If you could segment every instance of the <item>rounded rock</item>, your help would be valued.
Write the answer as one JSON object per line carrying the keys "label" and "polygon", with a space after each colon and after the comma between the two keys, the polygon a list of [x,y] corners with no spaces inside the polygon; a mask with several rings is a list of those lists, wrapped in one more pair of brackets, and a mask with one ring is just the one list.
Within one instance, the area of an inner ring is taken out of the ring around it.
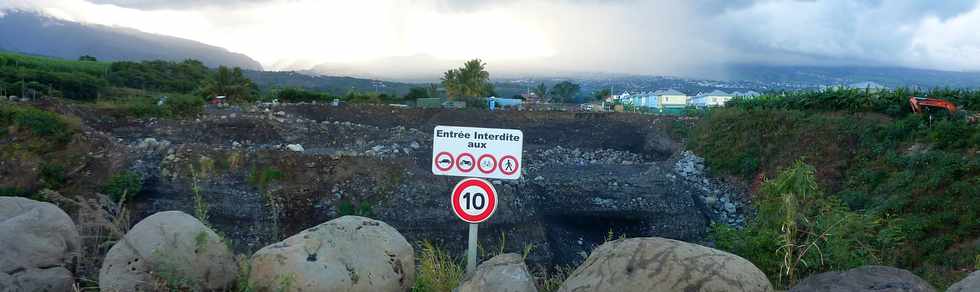
{"label": "rounded rock", "polygon": [[788,291],[793,292],[828,291],[853,292],[891,291],[914,292],[932,292],[936,291],[930,284],[907,270],[891,267],[870,265],[856,268],[841,272],[826,272],[810,276],[804,279],[796,286]]}
{"label": "rounded rock", "polygon": [[0,197],[0,290],[9,291],[68,291],[74,282],[72,274],[66,267],[71,265],[80,248],[80,237],[71,218],[64,211],[52,204],[19,197]]}
{"label": "rounded rock", "polygon": [[99,286],[104,291],[147,291],[180,289],[203,290],[217,290],[229,288],[236,278],[237,271],[234,256],[220,236],[195,218],[181,211],[166,211],[153,214],[133,226],[129,232],[110,249],[105,258],[99,276]]}
{"label": "rounded rock", "polygon": [[311,291],[408,291],[414,284],[415,261],[413,248],[401,234],[384,222],[357,216],[344,216],[305,230],[282,241],[262,248],[252,256],[249,280],[258,290]]}
{"label": "rounded rock", "polygon": [[533,278],[530,274],[521,256],[513,253],[504,254],[498,255],[480,264],[474,273],[467,278],[459,287],[457,291],[462,292],[497,291],[502,292],[537,292]]}
{"label": "rounded rock", "polygon": [[947,292],[961,292],[976,291],[980,291],[980,270],[974,272],[969,275],[964,279],[954,284],[947,289]]}
{"label": "rounded rock", "polygon": [[584,263],[574,271],[557,291],[614,291],[618,292],[653,291],[773,291],[771,284],[764,274],[750,262],[733,254],[694,244],[663,238],[641,238],[621,239],[605,243],[594,250]]}

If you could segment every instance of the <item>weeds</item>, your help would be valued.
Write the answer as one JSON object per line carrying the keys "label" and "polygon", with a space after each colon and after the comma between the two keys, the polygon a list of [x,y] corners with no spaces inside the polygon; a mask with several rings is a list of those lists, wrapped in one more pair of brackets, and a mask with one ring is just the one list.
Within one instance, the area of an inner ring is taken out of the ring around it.
{"label": "weeds", "polygon": [[[195,217],[206,225],[208,225],[209,213],[209,208],[208,204],[204,198],[202,192],[200,185],[200,179],[208,174],[209,169],[205,166],[201,166],[199,170],[195,169],[194,165],[189,165],[190,175],[191,173],[191,188],[193,193]],[[202,161],[206,161],[203,158]]]}
{"label": "weeds", "polygon": [[284,215],[283,212],[284,208],[282,198],[275,196],[270,188],[272,183],[282,179],[283,175],[281,171],[272,167],[258,168],[253,168],[248,178],[248,182],[259,189],[271,211],[272,229],[272,235],[274,240],[279,240],[281,236],[280,233],[280,217]]}
{"label": "weeds", "polygon": [[568,266],[555,266],[550,272],[545,269],[539,269],[540,272],[535,275],[537,286],[540,292],[553,292],[558,290],[574,269]]}
{"label": "weeds", "polygon": [[128,171],[116,174],[109,178],[109,183],[103,187],[103,193],[107,194],[113,201],[118,202],[124,200],[130,200],[142,190],[142,177],[139,173]]}
{"label": "weeds", "polygon": [[742,231],[720,224],[712,225],[712,235],[719,248],[730,251],[748,259],[765,272],[778,287],[790,287],[796,284],[797,280],[813,273],[831,270],[842,270],[862,265],[879,263],[877,244],[874,240],[874,223],[865,216],[849,211],[840,200],[822,193],[815,182],[815,168],[797,160],[795,165],[780,172],[776,179],[766,181],[758,193],[754,205],[759,213]]}
{"label": "weeds", "polygon": [[449,292],[459,285],[464,275],[463,265],[461,261],[453,258],[445,251],[438,248],[428,241],[424,241],[419,244],[421,248],[418,258],[418,266],[415,284],[412,289],[413,292]]}

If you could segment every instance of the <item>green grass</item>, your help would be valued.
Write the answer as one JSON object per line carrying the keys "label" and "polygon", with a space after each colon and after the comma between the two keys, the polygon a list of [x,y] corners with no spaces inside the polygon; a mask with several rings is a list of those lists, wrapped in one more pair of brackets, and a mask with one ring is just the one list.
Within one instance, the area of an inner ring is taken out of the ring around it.
{"label": "green grass", "polygon": [[[753,187],[760,177],[777,177],[777,170],[792,166],[799,158],[816,168],[815,178],[829,199],[842,202],[848,212],[867,218],[871,223],[864,232],[872,236],[865,239],[880,263],[911,270],[941,288],[947,286],[961,271],[973,267],[971,248],[961,254],[962,246],[980,237],[980,158],[977,151],[980,144],[980,127],[957,118],[937,118],[930,120],[926,116],[900,113],[893,116],[859,111],[888,108],[871,101],[872,107],[857,108],[858,112],[817,110],[801,110],[752,106],[737,104],[733,107],[712,110],[691,130],[688,147],[704,157],[709,168],[714,174],[735,176]],[[761,231],[740,243],[778,249],[775,233],[766,234]],[[735,253],[755,259],[760,267],[773,267],[775,258],[756,256],[747,248]],[[848,105],[851,101],[841,101],[840,105]],[[819,266],[816,272],[831,266]],[[715,229],[720,233],[733,231]],[[851,266],[843,263],[837,267]]]}
{"label": "green grass", "polygon": [[75,131],[76,126],[66,118],[58,114],[33,107],[8,103],[0,101],[0,136],[8,135],[11,128],[18,132],[25,131],[42,140],[37,148],[42,148],[46,149],[55,148],[62,146],[70,141]]}
{"label": "green grass", "polygon": [[[112,112],[119,117],[146,118],[152,117],[163,118],[172,118],[193,117],[203,112],[205,103],[204,99],[196,96],[181,94],[171,94],[161,93],[150,96],[133,96],[99,100],[93,106],[98,109],[107,110]],[[159,105],[162,96],[168,97]]]}
{"label": "green grass", "polygon": [[418,266],[416,270],[416,280],[412,290],[414,292],[450,292],[460,284],[464,274],[464,267],[461,260],[453,258],[444,250],[437,247],[429,241],[424,241],[420,243],[420,250],[418,254]]}
{"label": "green grass", "polygon": [[123,171],[125,172],[118,173],[109,178],[108,183],[103,187],[102,191],[111,198],[115,203],[123,200],[130,201],[142,190],[142,177],[139,173],[128,171]]}
{"label": "green grass", "polygon": [[767,180],[755,196],[753,204],[758,213],[743,230],[736,230],[724,224],[712,225],[712,235],[719,248],[736,253],[751,261],[764,271],[776,287],[788,288],[793,286],[801,279],[811,274],[832,270],[843,270],[863,265],[880,263],[877,247],[893,244],[893,242],[879,242],[875,236],[874,221],[868,216],[851,211],[838,198],[824,194],[817,185],[815,178],[816,169],[798,160],[793,166],[784,170],[773,180]]}
{"label": "green grass", "polygon": [[111,63],[107,62],[97,62],[68,60],[46,57],[34,56],[5,52],[0,52],[0,66],[14,66],[47,71],[52,72],[79,72],[95,76],[103,75],[106,71]]}

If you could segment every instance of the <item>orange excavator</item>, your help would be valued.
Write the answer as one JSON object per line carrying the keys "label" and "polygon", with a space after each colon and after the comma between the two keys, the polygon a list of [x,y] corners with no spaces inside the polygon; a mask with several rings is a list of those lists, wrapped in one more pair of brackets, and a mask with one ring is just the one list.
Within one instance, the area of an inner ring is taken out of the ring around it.
{"label": "orange excavator", "polygon": [[[922,113],[931,109],[938,109],[945,110],[950,115],[955,115],[959,110],[955,104],[945,99],[922,97],[910,96],[909,101],[911,108],[914,113]],[[977,122],[978,116],[967,113],[965,115],[968,121],[972,123]],[[930,113],[930,119],[932,117]]]}

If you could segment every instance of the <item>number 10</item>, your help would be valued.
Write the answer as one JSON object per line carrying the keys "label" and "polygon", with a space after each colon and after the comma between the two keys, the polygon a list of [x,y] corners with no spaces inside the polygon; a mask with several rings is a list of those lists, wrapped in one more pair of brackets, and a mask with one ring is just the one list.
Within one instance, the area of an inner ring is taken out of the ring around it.
{"label": "number 10", "polygon": [[486,203],[486,199],[485,194],[481,193],[472,193],[466,192],[462,197],[465,202],[466,209],[474,209],[479,210],[484,208]]}

